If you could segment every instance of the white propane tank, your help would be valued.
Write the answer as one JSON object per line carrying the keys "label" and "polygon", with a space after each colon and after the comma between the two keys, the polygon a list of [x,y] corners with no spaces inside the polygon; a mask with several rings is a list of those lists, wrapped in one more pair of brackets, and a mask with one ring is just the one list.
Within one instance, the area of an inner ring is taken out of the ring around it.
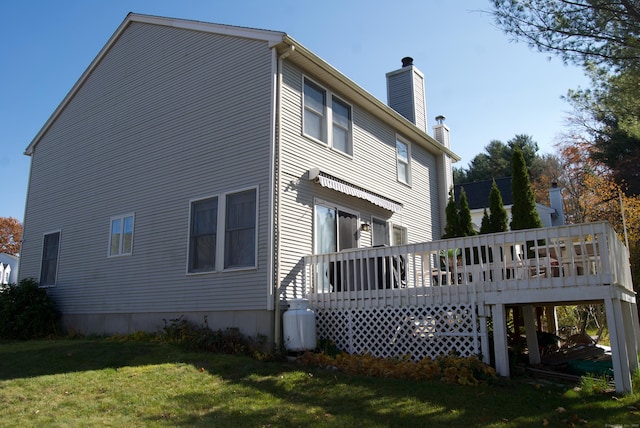
{"label": "white propane tank", "polygon": [[288,301],[290,307],[283,313],[283,327],[284,343],[286,350],[295,352],[299,351],[312,350],[316,348],[316,337],[315,314],[308,306],[308,299],[292,299]]}

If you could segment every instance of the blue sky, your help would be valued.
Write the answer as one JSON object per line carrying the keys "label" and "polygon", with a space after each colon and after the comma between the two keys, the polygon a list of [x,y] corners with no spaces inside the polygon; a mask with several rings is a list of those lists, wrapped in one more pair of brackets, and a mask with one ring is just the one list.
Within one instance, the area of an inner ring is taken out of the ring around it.
{"label": "blue sky", "polygon": [[542,153],[554,153],[558,134],[563,131],[570,106],[560,98],[568,89],[587,86],[588,82],[579,68],[562,65],[560,60],[535,52],[523,44],[515,44],[493,24],[487,0],[398,0],[385,2],[366,0],[326,0],[319,2],[296,0],[65,0],[51,1],[22,0],[1,2],[0,14],[4,18],[0,31],[0,167],[3,183],[0,201],[0,217],[14,217],[22,221],[27,190],[30,159],[22,153],[63,98],[129,12],[157,15],[281,31],[287,33],[381,100],[386,102],[385,73],[401,67],[401,57],[412,56],[415,64],[425,75],[427,110],[430,130],[437,115],[445,115],[450,128],[452,149],[463,158],[456,166],[463,167],[493,139],[505,142],[518,134],[529,134],[539,145]]}

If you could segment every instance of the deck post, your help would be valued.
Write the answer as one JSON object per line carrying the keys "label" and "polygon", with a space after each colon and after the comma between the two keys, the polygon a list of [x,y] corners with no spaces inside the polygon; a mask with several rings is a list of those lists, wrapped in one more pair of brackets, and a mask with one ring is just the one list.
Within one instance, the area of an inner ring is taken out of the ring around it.
{"label": "deck post", "polygon": [[632,324],[633,328],[632,331],[635,342],[636,348],[635,346],[636,364],[634,370],[640,368],[640,362],[637,361],[637,356],[640,352],[640,320],[638,316],[638,305],[637,301],[634,303],[630,303],[631,315]]}
{"label": "deck post", "polygon": [[625,327],[625,331],[627,350],[627,356],[630,368],[630,372],[636,371],[639,367],[638,359],[639,333],[637,329],[638,321],[638,317],[635,304],[622,301],[622,308],[623,322]]}
{"label": "deck post", "polygon": [[625,336],[621,300],[612,298],[605,298],[605,303],[606,315],[610,338],[615,387],[617,393],[628,393],[632,391],[629,361]]}
{"label": "deck post", "polygon": [[556,307],[553,305],[548,305],[544,307],[544,311],[546,315],[546,332],[557,334],[558,327],[557,326],[558,323]]}
{"label": "deck post", "polygon": [[506,377],[510,377],[510,371],[508,353],[508,351],[506,317],[505,304],[497,304],[492,306],[493,322],[494,347],[495,359],[495,367],[497,374]]}
{"label": "deck post", "polygon": [[487,318],[484,311],[478,318],[480,325],[481,348],[482,360],[485,364],[490,364],[490,349],[488,337],[489,337],[488,333],[487,324]]}
{"label": "deck post", "polygon": [[526,338],[530,364],[537,365],[541,363],[541,359],[540,355],[535,322],[534,316],[535,318],[534,310],[532,305],[526,305],[522,307],[522,312],[525,326]]}

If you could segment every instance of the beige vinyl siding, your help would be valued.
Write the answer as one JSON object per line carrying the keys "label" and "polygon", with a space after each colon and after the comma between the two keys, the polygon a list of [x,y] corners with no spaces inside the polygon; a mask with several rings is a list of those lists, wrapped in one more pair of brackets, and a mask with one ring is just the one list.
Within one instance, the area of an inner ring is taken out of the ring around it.
{"label": "beige vinyl siding", "polygon": [[[314,198],[319,198],[359,213],[360,219],[369,222],[373,216],[408,227],[409,242],[429,241],[438,237],[440,227],[438,218],[439,204],[437,196],[437,176],[435,155],[428,152],[416,142],[411,143],[411,155],[412,187],[398,182],[396,170],[396,130],[384,125],[352,100],[344,99],[353,105],[353,157],[348,157],[302,135],[302,73],[290,64],[285,63],[284,72],[283,107],[284,125],[282,136],[281,227],[281,276],[286,298],[302,295],[300,269],[303,256],[313,252],[313,212]],[[366,201],[324,188],[306,179],[306,173],[310,167],[317,167],[326,172],[351,183],[402,203],[404,207],[401,213],[393,214]],[[362,233],[359,245],[364,248],[371,245],[370,233]],[[327,83],[319,81],[324,85],[333,90]]]}
{"label": "beige vinyl siding", "polygon": [[[120,37],[35,148],[32,165],[21,270],[21,277],[38,277],[43,232],[53,229],[61,229],[58,285],[50,291],[65,313],[111,313],[204,311],[266,309],[268,285],[268,252],[272,77],[271,51],[265,42],[134,22]],[[257,269],[197,275],[186,275],[190,200],[247,188],[258,187]],[[124,212],[136,213],[132,255],[108,258],[109,218]]]}
{"label": "beige vinyl siding", "polygon": [[415,71],[411,73],[413,81],[413,94],[415,106],[414,122],[418,128],[424,131],[427,131],[427,117],[424,82],[424,78]]}

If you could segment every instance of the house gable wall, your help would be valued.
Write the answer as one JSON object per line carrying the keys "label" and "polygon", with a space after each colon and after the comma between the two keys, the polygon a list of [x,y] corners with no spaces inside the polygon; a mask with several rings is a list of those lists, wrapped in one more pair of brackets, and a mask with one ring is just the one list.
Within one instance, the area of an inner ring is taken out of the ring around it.
{"label": "house gable wall", "polygon": [[[54,228],[61,231],[57,285],[49,290],[65,314],[173,313],[227,310],[267,310],[268,250],[272,91],[272,52],[267,42],[134,22],[121,35],[40,140],[33,153],[22,253],[21,277],[39,278],[43,233]],[[258,269],[197,275],[186,275],[190,200],[252,187],[258,188]],[[108,257],[110,217],[125,213],[136,214],[132,256]]]}

